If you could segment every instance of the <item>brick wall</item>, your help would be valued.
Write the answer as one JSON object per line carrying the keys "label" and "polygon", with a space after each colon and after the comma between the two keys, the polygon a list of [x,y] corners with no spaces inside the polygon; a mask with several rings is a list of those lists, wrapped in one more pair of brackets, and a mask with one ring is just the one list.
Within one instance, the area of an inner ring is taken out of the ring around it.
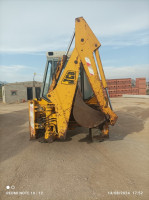
{"label": "brick wall", "polygon": [[136,87],[137,87],[139,91],[138,90],[139,95],[143,95],[146,94],[146,79],[144,78],[137,78],[136,81]]}
{"label": "brick wall", "polygon": [[131,78],[127,78],[125,79],[111,79],[107,80],[108,89],[110,97],[119,97],[123,95],[124,94],[142,95],[144,95],[146,94],[146,79],[144,78],[137,78],[136,81],[136,86],[134,87],[133,88],[131,82],[132,82]]}

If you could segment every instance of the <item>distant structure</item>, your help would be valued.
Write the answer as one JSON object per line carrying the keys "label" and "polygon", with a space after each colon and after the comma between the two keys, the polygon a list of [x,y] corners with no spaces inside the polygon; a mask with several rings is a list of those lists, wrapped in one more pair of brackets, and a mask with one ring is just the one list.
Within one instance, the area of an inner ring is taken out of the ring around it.
{"label": "distant structure", "polygon": [[133,85],[132,84],[132,79],[130,78],[127,78],[123,79],[111,79],[107,80],[108,89],[110,97],[120,97],[124,94],[141,95],[146,95],[146,78],[136,78],[135,85],[135,87],[133,82]]}
{"label": "distant structure", "polygon": [[25,102],[34,98],[36,98],[40,97],[40,95],[42,84],[41,82],[31,81],[27,81],[29,82],[24,82],[10,83],[2,86],[2,95],[3,103],[16,103]]}
{"label": "distant structure", "polygon": [[[30,81],[26,82],[22,82],[12,83],[6,84],[2,86],[2,95],[3,103],[16,103],[25,102],[34,98],[38,98],[41,96],[40,95],[42,84],[43,83],[34,81]],[[110,97],[120,97],[124,94],[142,95],[146,95],[146,90],[148,86],[148,84],[146,87],[146,78],[137,78],[134,85],[134,81],[132,86],[132,79],[130,78],[127,78],[123,79],[108,79],[107,81],[108,89]]]}
{"label": "distant structure", "polygon": [[146,88],[149,89],[149,81],[147,82],[146,83]]}

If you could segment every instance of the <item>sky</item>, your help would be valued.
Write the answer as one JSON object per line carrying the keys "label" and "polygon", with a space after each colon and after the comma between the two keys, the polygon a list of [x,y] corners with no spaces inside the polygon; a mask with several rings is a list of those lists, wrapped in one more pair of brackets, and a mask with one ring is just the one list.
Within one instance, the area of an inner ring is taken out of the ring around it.
{"label": "sky", "polygon": [[0,0],[0,81],[5,81],[10,82],[29,81],[33,80],[33,75],[36,71],[35,81],[42,81],[46,62],[46,51],[66,51],[73,32],[75,27],[75,18],[83,16],[100,42],[101,44],[99,51],[105,73],[107,79],[114,78],[130,78],[145,77],[149,81],[149,0],[90,0]]}

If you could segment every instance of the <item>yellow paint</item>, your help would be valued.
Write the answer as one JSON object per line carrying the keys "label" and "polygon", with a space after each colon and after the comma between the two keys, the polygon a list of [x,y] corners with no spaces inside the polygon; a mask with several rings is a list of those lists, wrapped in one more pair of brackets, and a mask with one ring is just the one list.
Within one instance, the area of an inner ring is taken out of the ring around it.
{"label": "yellow paint", "polygon": [[[106,81],[103,70],[98,51],[99,46],[100,48],[100,43],[84,19],[81,17],[76,19],[75,26],[75,47],[69,60],[60,78],[59,78],[61,72],[63,68],[63,59],[59,64],[54,78],[48,93],[47,96],[50,102],[47,101],[41,98],[41,100],[33,100],[35,108],[35,121],[38,121],[40,118],[42,122],[36,124],[37,129],[40,130],[40,129],[44,130],[44,135],[45,139],[56,138],[65,139],[66,135],[66,132],[68,128],[69,120],[72,108],[72,105],[75,94],[81,63],[82,62],[85,71],[93,91],[95,96],[85,103],[89,104],[93,104],[98,106],[102,111],[105,115],[109,117],[109,123],[105,122],[103,130],[102,129],[103,134],[107,135],[109,131],[108,125],[114,125],[117,119],[117,115],[112,111],[108,105],[103,93],[103,89],[101,83],[98,73],[97,68],[93,54],[95,52],[96,57],[102,81],[103,86],[107,87]],[[74,128],[74,126],[69,126],[69,129]],[[57,84],[55,82],[59,79]]]}

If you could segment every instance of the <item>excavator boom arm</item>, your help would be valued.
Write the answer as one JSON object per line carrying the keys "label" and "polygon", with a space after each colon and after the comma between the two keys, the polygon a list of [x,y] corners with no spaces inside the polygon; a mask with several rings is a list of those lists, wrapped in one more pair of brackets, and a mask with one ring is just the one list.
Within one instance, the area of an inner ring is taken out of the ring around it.
{"label": "excavator boom arm", "polygon": [[[88,79],[96,97],[100,107],[103,112],[104,113],[110,117],[110,125],[114,125],[117,119],[117,117],[110,107],[107,107],[106,101],[104,95],[102,86],[103,85],[104,88],[107,88],[107,85],[104,73],[99,55],[98,49],[101,45],[100,43],[88,25],[85,20],[81,17],[76,19],[76,23],[75,25],[76,29],[75,38],[75,47],[77,50],[81,59],[82,64],[83,62],[84,69],[88,78]],[[98,70],[97,70],[98,68],[100,73],[101,79],[101,82],[99,77]],[[96,66],[96,63],[95,58],[97,61],[98,66]],[[102,80],[102,85],[101,84]]]}
{"label": "excavator boom arm", "polygon": [[[82,63],[87,76],[93,91],[98,103],[101,110],[105,115],[109,117],[109,124],[114,125],[116,121],[117,117],[116,115],[107,104],[104,95],[103,90],[97,69],[96,64],[93,53],[96,53],[98,63],[101,62],[97,52],[100,46],[99,42],[85,20],[81,17],[76,19],[75,30],[75,47],[71,56],[58,82],[56,88],[47,95],[50,100],[55,106],[56,111],[57,115],[57,121],[58,133],[60,138],[65,138],[66,131],[68,126],[70,115],[77,85],[80,68],[80,64]],[[103,86],[106,87],[106,82],[101,64],[100,63],[99,68],[101,74]]]}

